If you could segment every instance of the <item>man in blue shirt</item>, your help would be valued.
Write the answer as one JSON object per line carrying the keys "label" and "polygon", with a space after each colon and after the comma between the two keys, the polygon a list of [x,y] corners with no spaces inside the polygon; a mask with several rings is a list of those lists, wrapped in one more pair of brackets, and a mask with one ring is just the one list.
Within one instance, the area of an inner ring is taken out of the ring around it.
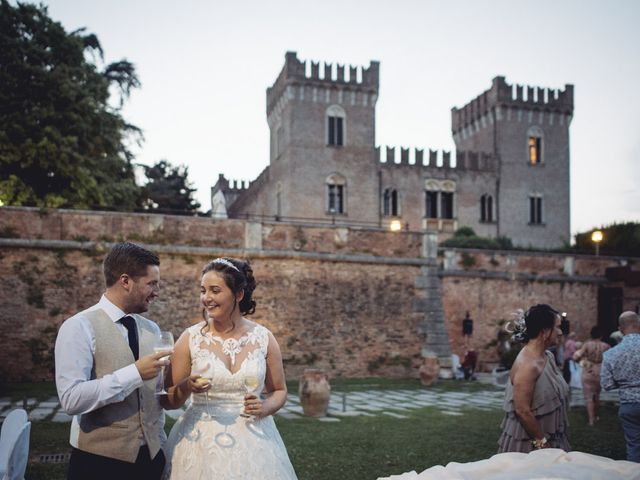
{"label": "man in blue shirt", "polygon": [[640,318],[635,312],[627,311],[619,316],[619,327],[624,336],[620,344],[604,353],[601,371],[601,385],[607,391],[618,387],[620,399],[619,417],[623,427],[627,449],[627,457],[629,461],[640,462]]}

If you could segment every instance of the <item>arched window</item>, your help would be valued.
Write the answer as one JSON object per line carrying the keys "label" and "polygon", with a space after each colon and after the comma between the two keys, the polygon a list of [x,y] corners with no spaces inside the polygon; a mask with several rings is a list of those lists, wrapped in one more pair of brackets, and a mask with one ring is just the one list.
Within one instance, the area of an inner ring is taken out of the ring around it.
{"label": "arched window", "polygon": [[481,222],[494,222],[493,207],[493,197],[488,194],[484,194],[481,196],[480,207],[480,218]]}
{"label": "arched window", "polygon": [[328,214],[342,214],[346,213],[346,179],[340,174],[335,173],[328,176],[326,182],[326,210]]}
{"label": "arched window", "polygon": [[544,158],[543,151],[544,144],[543,139],[543,133],[542,129],[536,126],[533,126],[528,129],[527,136],[528,161],[530,165],[534,166],[542,163]]}
{"label": "arched window", "polygon": [[344,146],[346,121],[346,115],[344,109],[338,105],[331,105],[326,112],[326,133],[327,145],[338,146]]}
{"label": "arched window", "polygon": [[392,188],[386,188],[383,193],[383,215],[388,216],[399,216],[399,208],[398,193],[396,189]]}
{"label": "arched window", "polygon": [[440,186],[439,182],[432,180],[428,180],[425,185],[425,214],[426,218],[438,218],[438,198],[439,194]]}
{"label": "arched window", "polygon": [[440,218],[447,219],[454,219],[454,201],[455,183],[451,181],[447,180],[442,182],[440,196],[441,194],[441,201]]}
{"label": "arched window", "polygon": [[455,182],[449,180],[439,181],[430,179],[425,182],[425,217],[430,218],[453,219],[455,207],[454,204],[454,196],[456,188]]}
{"label": "arched window", "polygon": [[529,224],[540,225],[544,223],[543,200],[543,196],[538,193],[534,193],[529,195]]}

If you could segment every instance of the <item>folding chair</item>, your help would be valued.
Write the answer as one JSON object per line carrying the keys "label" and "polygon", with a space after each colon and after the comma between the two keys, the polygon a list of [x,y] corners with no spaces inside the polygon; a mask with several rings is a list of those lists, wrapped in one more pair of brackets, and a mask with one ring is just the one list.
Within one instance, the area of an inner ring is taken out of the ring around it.
{"label": "folding chair", "polygon": [[6,472],[5,472],[1,480],[24,480],[24,476],[28,462],[30,430],[31,423],[27,422],[21,429],[17,438],[13,445],[9,455]]}
{"label": "folding chair", "polygon": [[4,475],[7,469],[10,453],[24,425],[28,423],[28,417],[26,411],[23,409],[17,409],[10,411],[4,420],[0,434],[0,478],[4,478]]}
{"label": "folding chair", "polygon": [[[9,479],[22,479],[27,466],[26,461],[29,455],[29,435],[31,431],[31,425],[27,416],[27,412],[20,408],[10,411],[2,425],[2,431],[0,434],[0,475],[2,480]],[[26,452],[24,456],[25,463],[21,473],[16,467],[16,461],[19,459],[21,450],[26,440]],[[11,463],[13,476],[9,476],[9,469]],[[20,442],[22,442],[20,448],[15,446]]]}

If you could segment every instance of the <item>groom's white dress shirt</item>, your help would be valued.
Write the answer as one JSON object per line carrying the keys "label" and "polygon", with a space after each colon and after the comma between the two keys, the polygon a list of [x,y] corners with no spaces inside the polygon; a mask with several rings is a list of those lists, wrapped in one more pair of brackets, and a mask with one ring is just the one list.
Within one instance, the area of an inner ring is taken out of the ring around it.
{"label": "groom's white dress shirt", "polygon": [[103,310],[113,321],[120,332],[128,343],[128,334],[125,326],[117,321],[126,314],[103,295],[97,304],[65,321],[58,332],[55,349],[56,384],[62,408],[70,415],[76,415],[88,413],[109,404],[122,401],[136,389],[144,384],[136,367],[133,363],[99,379],[91,379],[96,342],[92,326],[84,317],[85,313],[99,309]]}

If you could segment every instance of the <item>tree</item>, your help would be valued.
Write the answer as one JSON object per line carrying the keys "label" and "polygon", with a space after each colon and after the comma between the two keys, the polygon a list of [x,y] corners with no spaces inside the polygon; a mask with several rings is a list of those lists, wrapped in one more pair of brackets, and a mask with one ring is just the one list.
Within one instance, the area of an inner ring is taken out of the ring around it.
{"label": "tree", "polygon": [[[81,29],[70,33],[50,18],[46,7],[19,3],[13,6],[6,0],[0,0],[0,203],[7,205],[34,205],[48,207],[106,208],[129,210],[140,204],[141,189],[135,182],[131,153],[126,145],[133,135],[140,142],[140,129],[125,122],[120,113],[120,108],[132,89],[140,86],[133,64],[125,60],[106,65],[101,71],[92,59],[103,60],[103,52],[97,37]],[[119,106],[109,105],[111,86],[120,93]]]}
{"label": "tree", "polygon": [[[625,222],[606,226],[600,229],[603,233],[603,239],[599,247],[599,251],[601,255],[612,255],[640,257],[640,223],[636,222]],[[576,242],[575,249],[581,253],[593,254],[595,249],[594,244],[591,239],[591,235],[595,229],[589,231],[576,234],[575,237]]]}
{"label": "tree", "polygon": [[188,167],[183,165],[177,166],[173,166],[167,160],[162,160],[150,167],[142,165],[144,169],[148,182],[144,187],[145,205],[149,210],[163,211],[167,213],[196,213],[201,205],[193,198],[193,194],[197,189],[191,188],[191,184],[188,179]]}

